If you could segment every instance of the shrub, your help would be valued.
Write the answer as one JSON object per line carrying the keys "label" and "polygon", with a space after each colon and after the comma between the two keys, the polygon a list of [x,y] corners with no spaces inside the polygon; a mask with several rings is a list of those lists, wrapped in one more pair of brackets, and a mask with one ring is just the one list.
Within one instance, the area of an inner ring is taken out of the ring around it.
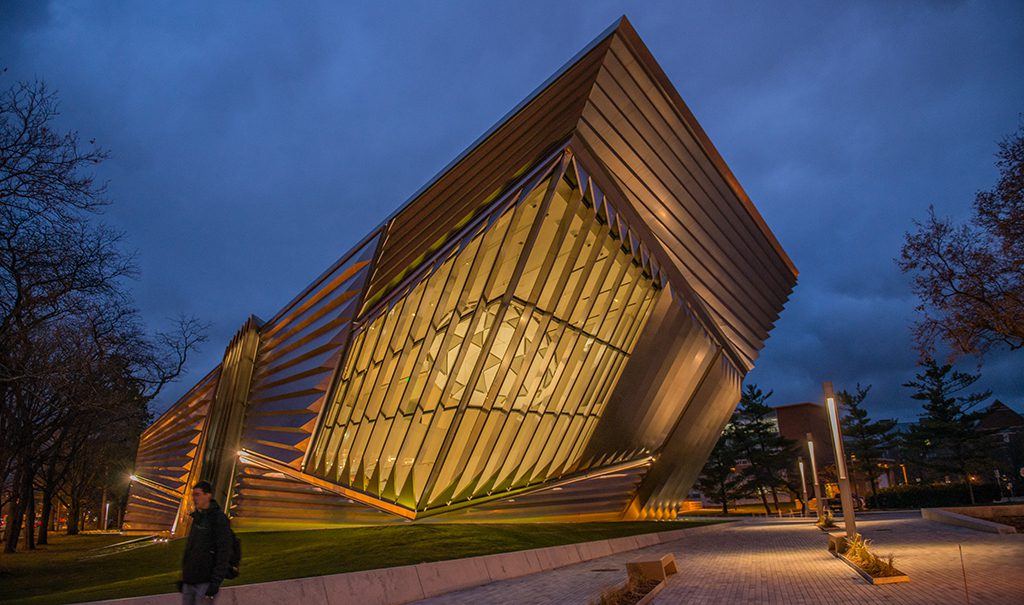
{"label": "shrub", "polygon": [[[970,505],[970,494],[966,485],[961,483],[949,484],[922,484],[904,485],[882,489],[875,495],[868,497],[867,502],[869,508],[922,508]],[[974,485],[975,500],[978,504],[991,502],[999,497],[999,486],[992,484]]]}

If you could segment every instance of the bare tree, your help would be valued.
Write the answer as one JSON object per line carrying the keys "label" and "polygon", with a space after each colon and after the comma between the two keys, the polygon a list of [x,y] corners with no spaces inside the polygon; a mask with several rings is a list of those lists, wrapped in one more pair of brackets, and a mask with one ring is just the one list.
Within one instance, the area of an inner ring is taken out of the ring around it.
{"label": "bare tree", "polygon": [[918,308],[922,316],[915,328],[915,338],[922,353],[928,355],[939,341],[947,343],[956,354],[984,354],[995,346],[1005,346],[1014,351],[1024,347],[1024,122],[1017,132],[1000,142],[996,164],[1001,174],[993,190],[979,192],[974,202],[973,215],[968,224],[957,225],[950,219],[936,216],[934,208],[930,208],[928,217],[923,223],[915,221],[916,231],[907,234],[897,263],[904,272],[913,274],[913,288],[921,302]]}
{"label": "bare tree", "polygon": [[[120,250],[120,234],[97,222],[96,214],[108,203],[89,170],[108,156],[90,140],[90,149],[81,150],[76,133],[60,134],[51,127],[58,110],[55,96],[41,83],[21,83],[0,94],[0,432],[0,491],[8,516],[3,551],[14,552],[25,521],[32,527],[37,490],[42,490],[44,526],[56,497],[62,497],[74,508],[96,485],[100,475],[90,470],[120,455],[145,424],[147,403],[182,372],[189,354],[202,339],[205,327],[194,319],[179,319],[173,332],[149,334],[145,331],[123,281],[135,274],[131,259]],[[28,548],[33,547],[31,530],[25,535]]]}

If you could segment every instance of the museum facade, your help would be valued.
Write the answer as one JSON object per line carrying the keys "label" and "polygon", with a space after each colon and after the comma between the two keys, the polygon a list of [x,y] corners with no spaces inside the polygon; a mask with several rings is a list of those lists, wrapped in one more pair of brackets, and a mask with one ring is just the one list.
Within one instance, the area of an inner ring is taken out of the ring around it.
{"label": "museum facade", "polygon": [[740,388],[796,282],[796,270],[714,147],[625,17],[603,33],[268,321],[250,316],[227,347],[222,361],[142,434],[124,523],[126,531],[183,531],[195,481],[210,480],[236,528],[282,528],[406,520],[598,520],[674,518],[739,398]]}

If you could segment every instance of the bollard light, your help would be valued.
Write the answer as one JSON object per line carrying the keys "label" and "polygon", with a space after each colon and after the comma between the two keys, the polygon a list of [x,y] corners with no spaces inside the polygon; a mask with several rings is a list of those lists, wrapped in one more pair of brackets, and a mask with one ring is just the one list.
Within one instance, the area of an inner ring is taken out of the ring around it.
{"label": "bollard light", "polygon": [[814,443],[812,433],[808,432],[806,435],[808,446],[816,504],[816,517],[819,521],[822,516],[823,501],[818,473],[816,465],[816,459],[814,449]]}
{"label": "bollard light", "polygon": [[804,507],[803,505],[804,510],[802,516],[806,517],[806,512],[808,508],[808,497],[804,463],[802,457],[798,457],[798,465],[801,478],[802,496]]}

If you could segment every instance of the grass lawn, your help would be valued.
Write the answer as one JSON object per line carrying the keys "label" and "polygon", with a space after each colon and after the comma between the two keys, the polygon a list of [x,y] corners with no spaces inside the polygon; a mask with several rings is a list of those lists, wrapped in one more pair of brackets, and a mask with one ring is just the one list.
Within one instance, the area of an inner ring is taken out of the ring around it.
{"label": "grass lawn", "polygon": [[[354,571],[489,554],[699,526],[712,521],[687,521],[679,522],[648,522],[513,524],[407,524],[304,531],[240,533],[243,555],[240,577],[224,585],[260,582]],[[125,537],[108,535],[52,536],[52,544],[29,553],[0,554],[0,603],[56,604],[172,592],[179,572],[184,539],[158,544],[97,558],[87,558],[97,548],[124,541]]]}

